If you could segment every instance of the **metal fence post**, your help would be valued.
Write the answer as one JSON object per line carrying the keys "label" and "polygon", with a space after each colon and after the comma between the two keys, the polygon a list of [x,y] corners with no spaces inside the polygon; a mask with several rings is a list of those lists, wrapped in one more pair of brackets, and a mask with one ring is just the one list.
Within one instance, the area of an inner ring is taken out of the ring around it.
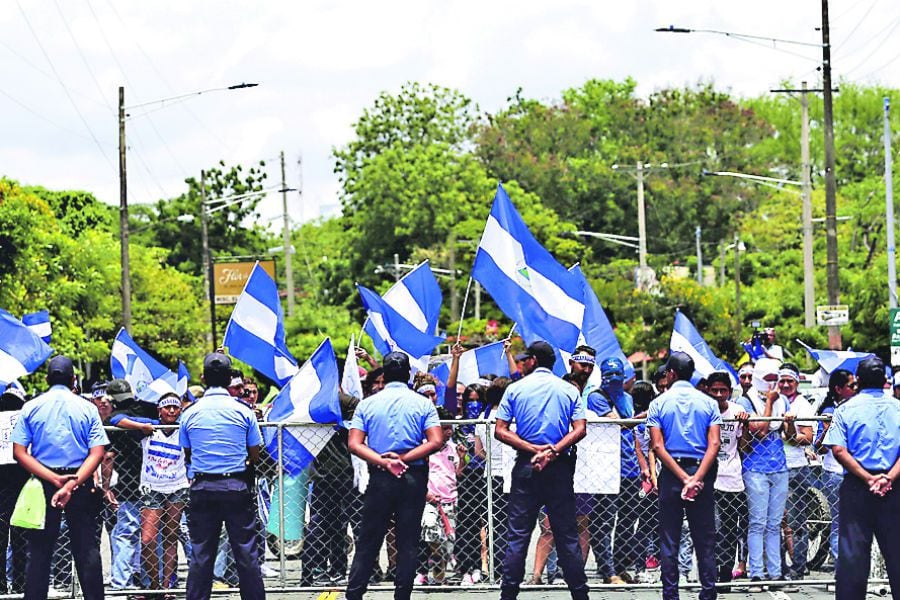
{"label": "metal fence post", "polygon": [[487,571],[490,582],[493,583],[494,579],[494,556],[495,552],[494,525],[493,486],[492,465],[492,450],[491,452],[493,433],[491,424],[485,420],[485,441],[484,445],[485,455],[485,481],[487,496],[487,514],[486,523],[488,547],[488,558]]}
{"label": "metal fence post", "polygon": [[284,516],[285,512],[284,499],[284,473],[283,450],[283,424],[279,423],[277,426],[278,469],[278,473],[279,523],[279,552],[280,578],[282,587],[285,587],[286,566],[285,555],[285,521]]}

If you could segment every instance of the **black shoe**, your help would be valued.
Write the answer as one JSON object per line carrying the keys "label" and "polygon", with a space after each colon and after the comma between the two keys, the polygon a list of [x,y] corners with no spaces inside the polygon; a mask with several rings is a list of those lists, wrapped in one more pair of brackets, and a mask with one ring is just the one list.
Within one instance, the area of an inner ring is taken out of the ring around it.
{"label": "black shoe", "polygon": [[750,593],[760,593],[766,590],[765,586],[761,585],[762,578],[758,577],[752,577],[750,581],[750,586],[746,589]]}

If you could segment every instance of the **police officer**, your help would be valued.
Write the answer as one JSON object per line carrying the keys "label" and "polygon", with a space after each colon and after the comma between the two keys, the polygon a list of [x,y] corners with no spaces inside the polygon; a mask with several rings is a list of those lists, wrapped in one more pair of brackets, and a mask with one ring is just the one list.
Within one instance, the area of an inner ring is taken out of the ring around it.
{"label": "police officer", "polygon": [[383,364],[384,388],[358,404],[351,422],[348,439],[348,450],[368,463],[370,477],[364,498],[359,534],[346,592],[346,600],[360,600],[365,594],[372,571],[390,522],[395,519],[397,559],[394,600],[406,600],[410,597],[417,565],[417,552],[428,481],[426,457],[440,449],[444,443],[437,412],[431,401],[409,389],[410,365],[407,355],[400,352],[391,352],[385,356]]}
{"label": "police officer", "polygon": [[860,392],[835,409],[831,424],[824,438],[824,444],[831,447],[834,458],[844,466],[846,472],[840,487],[839,549],[836,570],[836,598],[840,600],[865,598],[873,534],[877,538],[886,566],[893,597],[900,598],[900,490],[892,489],[900,474],[900,403],[885,392],[885,365],[879,357],[871,357],[859,362],[856,375]]}
{"label": "police officer", "polygon": [[62,511],[66,513],[75,564],[85,600],[103,599],[104,593],[96,524],[102,501],[100,492],[93,486],[93,474],[105,455],[105,445],[109,443],[96,407],[73,393],[75,381],[73,362],[65,356],[55,356],[48,364],[47,382],[50,387],[48,391],[24,405],[12,435],[14,457],[23,467],[42,482],[47,503],[45,528],[27,531],[29,558],[26,572],[25,599],[47,599],[52,553],[59,534]]}
{"label": "police officer", "polygon": [[258,461],[262,442],[259,426],[252,410],[232,397],[226,389],[232,378],[232,364],[230,358],[220,352],[206,354],[203,364],[203,379],[208,387],[201,402],[195,404],[182,415],[179,438],[193,475],[188,512],[188,522],[192,547],[192,562],[188,576],[186,599],[193,600],[210,597],[215,559],[222,525],[226,528],[239,576],[241,597],[246,600],[265,598],[265,592],[261,575],[255,497],[253,492],[251,464]]}
{"label": "police officer", "polygon": [[[550,370],[555,362],[555,352],[547,342],[537,341],[530,345],[522,362],[523,378],[508,387],[497,410],[495,437],[500,441],[515,448],[518,454],[512,471],[512,480],[508,507],[509,523],[501,584],[501,600],[517,598],[523,578],[528,545],[541,507],[546,506],[561,568],[573,599],[583,600],[588,598],[588,586],[578,539],[573,482],[575,464],[574,445],[586,435],[586,413],[578,389],[553,374]],[[516,422],[516,432],[510,431],[510,422]]]}
{"label": "police officer", "polygon": [[715,512],[714,484],[716,477],[716,458],[720,445],[721,412],[714,400],[691,385],[690,380],[694,373],[694,361],[685,352],[672,352],[666,364],[667,391],[650,404],[646,424],[650,429],[652,448],[663,467],[658,477],[660,554],[663,600],[678,600],[678,555],[685,512],[697,557],[699,579],[701,585],[700,600],[716,599]]}

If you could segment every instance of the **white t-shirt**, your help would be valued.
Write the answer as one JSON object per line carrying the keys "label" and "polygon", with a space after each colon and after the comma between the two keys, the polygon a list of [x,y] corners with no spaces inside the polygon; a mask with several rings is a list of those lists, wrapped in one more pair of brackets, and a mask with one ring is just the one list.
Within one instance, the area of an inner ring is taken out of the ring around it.
{"label": "white t-shirt", "polygon": [[[492,477],[504,476],[504,451],[509,447],[495,438],[493,434],[494,428],[491,426],[491,435],[488,437],[488,429],[486,424],[477,424],[474,431],[486,453],[490,454],[490,471]],[[496,408],[495,407],[487,418],[493,424],[496,420]],[[485,468],[485,477],[487,477],[488,468]],[[512,453],[513,460],[515,456],[515,450]],[[514,424],[511,424],[510,429],[514,429]]]}
{"label": "white t-shirt", "polygon": [[11,435],[18,418],[20,411],[2,411],[0,414],[0,465],[13,464],[16,462],[13,456],[13,443],[11,439]]}
{"label": "white t-shirt", "polygon": [[[788,469],[808,466],[810,463],[806,451],[809,445],[803,446],[796,445],[787,437],[786,426],[783,432],[785,442],[784,449]],[[815,412],[809,402],[802,394],[798,394],[791,402],[782,396],[789,404],[788,412],[796,415],[798,420],[794,425],[798,427],[814,427],[815,423],[811,421],[804,422],[800,419],[815,417]]]}
{"label": "white t-shirt", "polygon": [[743,431],[743,425],[737,421],[728,421],[735,418],[738,413],[745,412],[743,407],[736,403],[729,401],[727,409],[720,413],[723,421],[720,427],[720,437],[721,445],[717,456],[718,462],[718,468],[717,477],[714,484],[714,488],[721,491],[738,492],[745,490],[742,474],[742,466],[738,450],[739,444]]}
{"label": "white t-shirt", "polygon": [[586,409],[587,420],[586,435],[577,445],[576,464],[573,480],[575,493],[606,494],[618,494],[620,490],[621,451],[620,428],[617,424],[604,423],[594,411]]}
{"label": "white t-shirt", "polygon": [[156,429],[153,434],[142,439],[143,459],[141,474],[141,486],[162,493],[171,493],[189,486],[187,475],[183,450],[179,443],[179,438],[177,432],[166,432]]}

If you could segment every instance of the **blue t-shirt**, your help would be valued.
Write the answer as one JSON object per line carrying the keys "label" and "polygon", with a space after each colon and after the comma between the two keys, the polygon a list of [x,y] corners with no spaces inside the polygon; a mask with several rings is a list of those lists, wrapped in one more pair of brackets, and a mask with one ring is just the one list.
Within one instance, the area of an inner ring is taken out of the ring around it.
{"label": "blue t-shirt", "polygon": [[[742,464],[743,470],[761,473],[774,473],[788,470],[780,429],[768,431],[764,437],[750,436],[749,448],[744,456]],[[762,413],[758,412],[749,398],[742,396],[736,400],[747,413],[753,416],[761,416]],[[787,406],[783,405],[777,409],[773,405],[773,415],[782,414],[787,411]],[[787,402],[782,395],[775,402]]]}
{"label": "blue t-shirt", "polygon": [[865,389],[835,409],[831,424],[824,438],[824,445],[845,447],[861,466],[868,471],[888,471],[896,462],[900,453],[900,402],[882,389]]}
{"label": "blue t-shirt", "polygon": [[573,421],[586,419],[585,408],[577,389],[545,368],[537,368],[533,372],[507,387],[496,413],[496,419],[508,422],[516,422],[516,434],[522,439],[533,444],[556,444],[568,433]]}
{"label": "blue t-shirt", "polygon": [[[440,425],[436,409],[429,399],[410,390],[406,384],[401,382],[389,382],[383,390],[361,401],[356,409],[349,428],[366,432],[367,445],[377,453],[394,452],[402,454],[417,447],[424,441],[426,429]],[[424,460],[415,463],[424,464]]]}
{"label": "blue t-shirt", "polygon": [[262,438],[255,414],[243,404],[235,401],[224,388],[215,387],[207,389],[201,401],[194,404],[182,414],[180,421],[179,440],[181,447],[191,450],[191,472],[213,474],[237,473],[245,470],[248,456],[247,448],[262,445]]}
{"label": "blue t-shirt", "polygon": [[10,441],[30,448],[30,454],[44,466],[56,469],[68,469],[80,467],[93,447],[108,445],[109,441],[96,408],[93,404],[76,395],[63,385],[54,385],[45,393],[26,403],[21,411]]}
{"label": "blue t-shirt", "polygon": [[715,401],[695,388],[688,381],[676,381],[673,385],[650,404],[646,424],[648,428],[654,427],[660,429],[663,435],[666,449],[673,458],[683,458],[702,459],[708,447],[708,429],[714,425],[722,425],[721,414]]}

